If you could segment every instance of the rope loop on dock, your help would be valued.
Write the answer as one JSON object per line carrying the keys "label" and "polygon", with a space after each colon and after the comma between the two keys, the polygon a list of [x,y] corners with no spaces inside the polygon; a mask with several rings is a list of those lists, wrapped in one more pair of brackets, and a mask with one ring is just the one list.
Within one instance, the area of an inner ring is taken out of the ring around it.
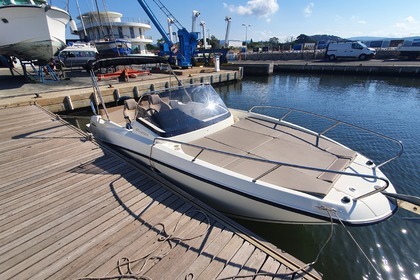
{"label": "rope loop on dock", "polygon": [[[192,210],[183,213],[178,219],[172,232],[168,233],[164,223],[158,223],[151,227],[157,230],[157,226],[162,228],[158,232],[158,239],[159,245],[144,256],[133,260],[131,260],[127,257],[120,258],[117,262],[117,266],[110,271],[103,277],[83,277],[77,279],[79,280],[101,280],[124,279],[147,280],[152,280],[152,278],[141,274],[144,268],[145,268],[149,261],[159,261],[168,255],[174,247],[174,244],[185,241],[188,241],[199,238],[206,234],[211,226],[209,217],[205,212],[198,210]],[[180,225],[182,218],[186,215],[193,213],[203,214],[206,224],[206,228],[200,233],[190,237],[184,237],[174,236]],[[155,255],[154,254],[160,247],[162,242],[168,242],[169,246],[169,250],[163,254]],[[131,266],[142,263],[141,268],[135,273]],[[190,280],[194,279],[194,275],[190,273],[186,275],[186,279]],[[118,270],[118,274],[114,275],[109,275],[114,270]]]}

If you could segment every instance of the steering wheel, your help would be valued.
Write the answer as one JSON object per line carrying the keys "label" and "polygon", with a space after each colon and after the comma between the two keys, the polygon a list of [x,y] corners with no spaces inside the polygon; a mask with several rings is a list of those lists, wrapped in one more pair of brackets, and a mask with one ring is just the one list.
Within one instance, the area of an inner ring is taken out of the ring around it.
{"label": "steering wheel", "polygon": [[150,108],[146,110],[146,112],[147,116],[151,117],[152,116],[155,114],[159,113],[158,112],[157,110],[153,108]]}

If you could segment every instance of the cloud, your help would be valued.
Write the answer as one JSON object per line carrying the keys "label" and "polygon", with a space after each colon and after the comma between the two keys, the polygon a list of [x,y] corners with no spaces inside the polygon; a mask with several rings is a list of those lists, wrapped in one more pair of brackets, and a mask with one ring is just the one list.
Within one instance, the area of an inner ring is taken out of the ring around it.
{"label": "cloud", "polygon": [[313,11],[314,3],[312,2],[310,3],[305,7],[303,11],[304,17],[310,17],[312,15]]}
{"label": "cloud", "polygon": [[351,20],[359,24],[367,24],[367,21],[364,20],[359,18],[358,16],[351,16]]}
{"label": "cloud", "polygon": [[417,21],[415,20],[413,16],[408,16],[405,20],[409,23],[417,23]]}
{"label": "cloud", "polygon": [[339,15],[335,15],[334,17],[335,21],[342,21],[344,18],[343,17]]}
{"label": "cloud", "polygon": [[401,21],[397,22],[395,25],[395,27],[400,28],[406,30],[414,29],[418,27],[419,22],[412,16],[409,16],[407,17]]}
{"label": "cloud", "polygon": [[235,13],[239,15],[254,15],[260,17],[266,17],[268,21],[271,20],[267,17],[274,14],[278,11],[279,7],[277,0],[251,0],[247,2],[245,6],[239,5],[238,6],[232,5],[225,3],[223,3],[224,7],[227,8],[230,12]]}

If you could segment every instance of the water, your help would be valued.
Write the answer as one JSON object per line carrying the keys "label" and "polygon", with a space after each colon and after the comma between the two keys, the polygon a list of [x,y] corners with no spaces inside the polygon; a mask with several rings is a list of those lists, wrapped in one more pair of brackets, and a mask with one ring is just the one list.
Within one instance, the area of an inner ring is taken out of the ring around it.
{"label": "water", "polygon": [[[273,105],[291,107],[332,117],[358,125],[403,141],[405,150],[401,157],[381,168],[400,193],[420,196],[420,81],[413,78],[405,78],[317,75],[294,75],[280,74],[265,78],[247,78],[238,83],[216,87],[227,105],[232,108],[247,109],[254,105]],[[324,274],[324,279],[420,279],[420,224],[404,219],[415,215],[400,209],[391,219],[376,225],[348,229],[361,248],[353,242],[346,229],[340,226],[335,226],[332,238],[321,254],[315,266],[316,269]],[[312,262],[330,234],[330,226],[279,225],[244,221],[238,221],[260,236],[304,262]],[[358,147],[365,155],[383,160],[396,151],[395,146],[373,138],[365,141],[349,139],[339,131],[333,135],[351,147]],[[79,119],[82,126],[86,119]],[[304,119],[298,121],[309,122]],[[369,260],[365,258],[363,251]]]}
{"label": "water", "polygon": [[[404,145],[404,155],[381,168],[400,193],[420,196],[420,81],[413,78],[395,78],[352,76],[278,74],[270,77],[257,77],[247,78],[239,83],[216,88],[230,108],[247,109],[254,105],[271,105],[291,107],[328,116],[358,125],[403,141]],[[359,245],[354,243],[346,229],[341,226],[335,226],[332,238],[321,254],[315,266],[317,270],[323,273],[325,279],[420,279],[420,224],[404,219],[415,215],[400,209],[392,218],[380,224],[365,227],[347,228]],[[305,262],[313,261],[329,236],[331,228],[327,226],[314,226],[269,224],[245,221],[238,221],[256,233],[285,251]],[[394,146],[374,138],[364,143],[361,139],[351,140],[338,133],[333,135],[351,147],[359,147],[362,152],[370,157],[384,159],[397,151]]]}

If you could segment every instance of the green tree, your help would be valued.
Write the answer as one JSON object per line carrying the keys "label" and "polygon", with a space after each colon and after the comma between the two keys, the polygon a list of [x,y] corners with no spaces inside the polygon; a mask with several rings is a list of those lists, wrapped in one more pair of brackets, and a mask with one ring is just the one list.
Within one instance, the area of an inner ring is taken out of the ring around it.
{"label": "green tree", "polygon": [[161,38],[157,40],[157,44],[160,45],[164,44],[165,42],[166,41],[162,38]]}
{"label": "green tree", "polygon": [[213,35],[212,35],[209,42],[213,49],[219,49],[220,47],[220,40],[218,39]]}
{"label": "green tree", "polygon": [[269,39],[268,43],[274,46],[276,46],[280,43],[279,38],[275,37],[273,37]]}
{"label": "green tree", "polygon": [[249,42],[247,45],[248,49],[252,49],[257,46],[258,43],[254,42],[251,38]]}
{"label": "green tree", "polygon": [[146,44],[146,48],[148,51],[152,51],[159,50],[159,47],[155,46],[151,44]]}
{"label": "green tree", "polygon": [[301,34],[296,38],[295,43],[315,43],[316,41],[311,38],[311,37],[304,34]]}

